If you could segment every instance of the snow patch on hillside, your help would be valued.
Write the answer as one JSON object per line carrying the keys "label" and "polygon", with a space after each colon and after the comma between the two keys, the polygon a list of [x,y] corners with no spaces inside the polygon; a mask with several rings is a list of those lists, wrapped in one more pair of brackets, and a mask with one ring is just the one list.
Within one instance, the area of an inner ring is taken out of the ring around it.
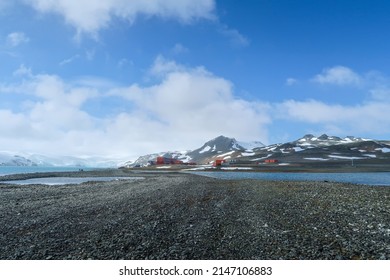
{"label": "snow patch on hillside", "polygon": [[332,155],[327,156],[329,157],[339,159],[347,159],[351,160],[356,159],[354,160],[359,159],[364,159],[364,157],[352,157],[344,156]]}
{"label": "snow patch on hillside", "polygon": [[373,158],[375,158],[378,157],[374,154],[364,154],[362,155],[368,157]]}
{"label": "snow patch on hillside", "polygon": [[200,152],[199,150],[199,154],[201,154],[207,152],[211,150],[211,147],[209,146],[204,147]]}
{"label": "snow patch on hillside", "polygon": [[237,141],[237,144],[245,149],[249,151],[251,151],[256,148],[261,148],[265,146],[264,144],[258,141],[249,142],[245,142]]}
{"label": "snow patch on hillside", "polygon": [[309,157],[305,158],[303,158],[307,160],[320,161],[327,161],[330,159],[320,158],[316,158],[312,157],[314,158]]}
{"label": "snow patch on hillside", "polygon": [[236,151],[232,151],[222,154],[218,155],[218,157],[226,157],[231,155]]}
{"label": "snow patch on hillside", "polygon": [[222,170],[251,170],[254,168],[248,167],[221,167]]}
{"label": "snow patch on hillside", "polygon": [[305,150],[303,148],[299,147],[294,147],[293,150],[294,148],[295,152],[299,152]]}

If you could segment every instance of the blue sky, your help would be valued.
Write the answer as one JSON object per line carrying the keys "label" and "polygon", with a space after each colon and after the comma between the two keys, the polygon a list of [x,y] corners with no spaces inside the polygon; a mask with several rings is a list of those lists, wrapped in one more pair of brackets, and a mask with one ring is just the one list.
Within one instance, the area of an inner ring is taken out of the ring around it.
{"label": "blue sky", "polygon": [[223,0],[103,0],[99,1],[67,0],[0,0],[0,150],[7,151],[65,155],[95,155],[132,158],[146,153],[177,149],[192,149],[221,134],[243,141],[257,140],[267,144],[294,140],[308,133],[344,136],[350,135],[380,139],[390,138],[390,45],[390,3],[386,1],[351,1]]}

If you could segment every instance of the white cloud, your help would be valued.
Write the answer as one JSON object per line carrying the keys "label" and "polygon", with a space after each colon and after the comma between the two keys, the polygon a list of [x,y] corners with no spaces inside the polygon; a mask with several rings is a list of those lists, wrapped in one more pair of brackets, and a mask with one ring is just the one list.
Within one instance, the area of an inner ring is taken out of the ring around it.
{"label": "white cloud", "polygon": [[298,83],[298,80],[294,78],[290,78],[286,79],[286,85],[290,86],[294,85]]}
{"label": "white cloud", "polygon": [[20,113],[15,113],[10,110],[8,110],[0,109],[0,119],[2,120],[0,123],[0,131],[5,132],[7,133],[3,133],[1,138],[4,142],[5,138],[8,141],[12,141],[19,138],[21,136],[20,133],[22,131],[26,132],[29,128],[28,124],[24,115]]}
{"label": "white cloud", "polygon": [[127,58],[123,58],[119,60],[117,64],[118,67],[121,68],[126,66],[130,66],[134,65],[134,62],[131,60],[125,59]]}
{"label": "white cloud", "polygon": [[7,45],[11,47],[16,47],[24,43],[28,43],[30,40],[25,33],[21,32],[14,32],[9,34],[8,33],[6,40]]}
{"label": "white cloud", "polygon": [[67,64],[71,63],[81,57],[79,56],[81,55],[75,55],[67,59],[65,59],[58,64],[61,66],[63,66]]}
{"label": "white cloud", "polygon": [[317,75],[313,78],[313,81],[321,84],[325,84],[342,85],[340,86],[347,85],[351,85],[356,86],[360,84],[363,80],[363,78],[352,70],[350,68],[342,66],[334,66],[336,67],[324,69],[322,73]]}
{"label": "white cloud", "polygon": [[173,18],[185,23],[189,23],[198,18],[213,19],[214,17],[215,0],[147,0],[106,0],[92,1],[86,0],[82,1],[78,0],[23,0],[41,13],[52,13],[59,14],[64,17],[65,21],[77,29],[78,33],[88,33],[96,35],[99,30],[108,26],[113,18],[123,19],[131,23],[135,21],[137,17],[141,15],[150,16],[155,16],[163,18]]}
{"label": "white cloud", "polygon": [[79,87],[88,88],[98,89],[102,91],[113,88],[114,88],[118,85],[113,81],[102,77],[92,76],[81,76],[76,79],[74,79],[72,85],[75,86]]}
{"label": "white cloud", "polygon": [[155,60],[155,61],[153,65],[150,70],[151,75],[160,76],[165,75],[168,73],[173,72],[177,72],[186,71],[186,68],[182,65],[178,64],[174,61],[165,59],[163,56],[159,55]]}
{"label": "white cloud", "polygon": [[92,50],[86,50],[85,54],[86,58],[88,61],[92,61],[94,59],[96,52],[93,48]]}
{"label": "white cloud", "polygon": [[[11,107],[19,109],[0,109],[0,147],[6,150],[21,151],[48,154],[122,156],[132,158],[148,153],[176,149],[198,148],[205,141],[221,134],[245,141],[258,140],[267,143],[269,126],[273,121],[284,120],[291,126],[295,123],[323,131],[346,135],[353,134],[360,136],[382,134],[390,129],[390,115],[385,113],[390,111],[389,90],[385,85],[372,89],[370,99],[354,105],[332,104],[316,100],[297,101],[293,100],[270,104],[266,102],[250,102],[236,96],[231,82],[210,72],[203,67],[186,67],[159,55],[151,67],[149,75],[153,75],[149,86],[133,84],[124,87],[101,78],[93,77],[81,77],[70,82],[55,75],[34,75],[30,69],[22,64],[15,72],[15,79],[20,78],[20,82],[15,84],[0,84],[0,91],[4,101],[7,95],[19,94],[22,103]],[[101,106],[112,110],[105,114],[97,113],[90,109]],[[108,105],[118,103],[118,98],[126,110]]]}
{"label": "white cloud", "polygon": [[[63,80],[56,76],[52,75],[38,75],[34,76],[30,75],[28,80],[24,80],[19,84],[1,88],[2,92],[16,94],[31,96],[26,98],[23,106],[26,110],[22,113],[15,113],[8,111],[4,118],[4,123],[8,123],[15,119],[24,123],[19,125],[28,129],[19,129],[19,136],[21,139],[28,138],[32,143],[41,141],[41,138],[50,138],[54,135],[59,135],[71,129],[83,129],[91,126],[91,120],[86,113],[80,110],[85,101],[97,95],[96,90],[88,88],[74,87],[65,84]],[[7,134],[7,130],[1,126],[2,135]],[[50,148],[50,144],[46,147]],[[19,69],[25,68],[23,66]]]}
{"label": "white cloud", "polygon": [[[1,86],[0,90],[4,94],[18,94],[24,97],[22,112],[7,110],[0,111],[1,122],[0,127],[0,135],[8,135],[0,139],[2,149],[17,151],[23,150],[29,152],[49,154],[121,156],[135,157],[143,154],[173,149],[197,148],[205,141],[222,134],[244,140],[259,140],[267,143],[267,126],[270,121],[268,114],[270,107],[267,103],[252,103],[234,96],[232,83],[209,72],[202,67],[188,68],[159,56],[151,68],[156,70],[158,81],[147,87],[134,84],[127,87],[119,87],[96,78],[83,78],[74,82],[67,82],[55,75],[34,75],[26,76],[17,84]],[[90,104],[105,107],[105,101],[109,102],[111,98],[122,98],[122,104],[128,104],[131,109],[117,111],[115,107],[110,114],[97,115],[85,109]],[[21,66],[18,72],[24,72],[26,67]]]}
{"label": "white cloud", "polygon": [[13,75],[16,76],[30,76],[30,77],[32,76],[32,72],[31,68],[27,68],[23,63],[18,69],[13,72]]}
{"label": "white cloud", "polygon": [[190,50],[182,45],[183,44],[178,43],[172,48],[172,52],[175,54],[179,54],[188,53],[189,51]]}
{"label": "white cloud", "polygon": [[109,94],[123,97],[135,103],[142,112],[147,112],[156,119],[160,121],[163,129],[162,139],[173,135],[179,139],[191,138],[199,141],[213,137],[217,134],[224,134],[230,136],[235,136],[241,139],[262,139],[267,142],[267,131],[264,127],[271,121],[267,115],[269,106],[263,103],[252,103],[234,97],[232,84],[223,78],[217,77],[202,67],[194,68],[187,68],[172,61],[167,61],[159,56],[152,67],[152,72],[160,74],[161,82],[149,87],[141,87],[137,85],[133,85],[127,88],[116,89]]}
{"label": "white cloud", "polygon": [[4,9],[11,4],[9,0],[0,0],[0,12]]}
{"label": "white cloud", "polygon": [[248,46],[250,42],[248,38],[241,34],[238,30],[227,27],[229,26],[224,25],[220,25],[219,27],[219,31],[220,33],[228,38],[233,46],[239,47],[243,47]]}
{"label": "white cloud", "polygon": [[371,90],[370,91],[371,94],[373,99],[381,101],[386,101],[390,100],[390,88],[386,87],[387,86],[383,87],[384,86],[376,88],[375,88]]}
{"label": "white cloud", "polygon": [[345,132],[351,132],[362,135],[369,134],[381,134],[386,131],[390,131],[390,116],[383,113],[390,110],[390,103],[387,99],[387,102],[374,100],[364,103],[352,105],[328,104],[324,102],[313,100],[301,101],[289,100],[279,104],[275,104],[275,108],[278,114],[278,117],[286,120],[309,124],[313,124],[317,125],[319,130],[326,131],[331,130],[335,132],[343,132],[343,134],[348,134]]}

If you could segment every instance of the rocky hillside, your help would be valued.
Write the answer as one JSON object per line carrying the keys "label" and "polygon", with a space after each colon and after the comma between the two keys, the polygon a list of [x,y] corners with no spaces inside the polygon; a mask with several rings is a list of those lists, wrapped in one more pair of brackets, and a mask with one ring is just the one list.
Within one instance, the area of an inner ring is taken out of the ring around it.
{"label": "rocky hillside", "polygon": [[264,145],[260,142],[254,142],[250,143],[238,142],[236,139],[223,136],[220,136],[207,142],[201,147],[187,154],[194,162],[201,163],[207,163],[212,162],[216,158],[233,159],[235,158],[249,155],[253,153],[253,149],[264,147]]}
{"label": "rocky hillside", "polygon": [[295,162],[336,161],[346,161],[370,159],[390,159],[390,141],[382,141],[350,136],[343,138],[335,136],[329,136],[325,134],[318,137],[308,134],[301,138],[294,141],[285,143],[272,145],[255,150],[255,154],[252,156],[247,158],[248,160],[257,161],[267,158],[274,158],[284,163]]}
{"label": "rocky hillside", "polygon": [[162,156],[177,159],[187,163],[192,162],[199,164],[207,164],[212,162],[216,159],[224,159],[233,163],[240,164],[262,163],[267,159],[274,159],[283,164],[345,161],[364,160],[390,160],[390,141],[383,141],[350,136],[342,138],[337,136],[329,136],[325,134],[318,136],[308,134],[292,142],[274,144],[265,146],[260,142],[245,143],[237,141],[236,139],[223,136],[217,137],[207,142],[199,148],[192,151],[174,152],[164,152],[142,156],[134,162],[126,166],[142,166],[151,161],[155,160],[157,156]]}
{"label": "rocky hillside", "polygon": [[218,158],[232,159],[237,157],[241,157],[253,154],[253,149],[257,149],[265,146],[260,142],[240,142],[233,138],[229,138],[224,136],[219,136],[207,142],[199,148],[192,151],[187,151],[163,152],[141,156],[134,162],[129,162],[126,166],[132,167],[133,166],[140,166],[147,165],[149,161],[155,161],[158,156],[177,159],[187,163],[194,162],[198,164],[206,164],[211,162]]}

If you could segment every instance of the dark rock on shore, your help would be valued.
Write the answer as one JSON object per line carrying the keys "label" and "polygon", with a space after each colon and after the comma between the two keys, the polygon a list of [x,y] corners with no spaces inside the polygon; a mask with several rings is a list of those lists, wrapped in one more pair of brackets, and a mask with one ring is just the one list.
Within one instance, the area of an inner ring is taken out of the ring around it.
{"label": "dark rock on shore", "polygon": [[228,181],[183,174],[142,174],[145,180],[101,182],[91,182],[78,185],[49,186],[37,185],[22,186],[12,185],[0,185],[0,259],[7,259],[390,259],[390,188],[325,182],[283,182],[244,180]]}

